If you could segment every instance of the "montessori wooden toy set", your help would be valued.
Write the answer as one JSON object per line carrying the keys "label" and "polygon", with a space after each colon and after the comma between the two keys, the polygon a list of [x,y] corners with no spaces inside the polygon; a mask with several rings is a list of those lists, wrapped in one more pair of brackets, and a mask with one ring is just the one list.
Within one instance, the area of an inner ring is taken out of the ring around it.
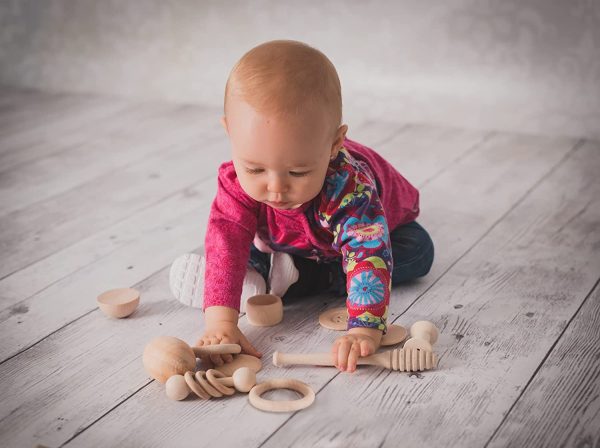
{"label": "montessori wooden toy set", "polygon": [[[191,394],[205,400],[233,395],[236,391],[249,394],[249,402],[258,409],[273,412],[291,412],[305,408],[314,402],[315,394],[309,385],[297,379],[275,378],[257,384],[256,374],[262,369],[261,359],[242,353],[238,344],[224,344],[194,347],[175,337],[161,336],[152,340],[145,348],[143,354],[143,364],[150,376],[165,385],[166,395],[173,400],[184,400]],[[428,321],[418,321],[411,326],[409,338],[402,347],[359,358],[356,364],[377,366],[401,372],[414,372],[434,369],[437,365],[437,357],[433,350],[433,345],[438,339],[438,330],[434,324]],[[283,319],[283,306],[280,298],[269,293],[248,298],[246,305],[246,314],[249,323],[256,326],[274,326]],[[101,310],[111,317],[121,318],[130,315],[139,304],[139,292],[129,288],[106,291],[98,297],[98,304]],[[282,353],[275,350],[272,361],[278,367],[297,365],[334,366],[330,353]],[[347,314],[345,306],[328,310],[319,316],[319,322],[322,327],[338,331],[346,330]],[[381,346],[392,346],[405,341],[407,334],[406,328],[391,323],[381,342]],[[197,358],[217,354],[230,354],[234,358],[232,362],[204,370],[197,368]],[[290,389],[300,393],[303,397],[296,400],[276,401],[263,398],[263,393],[274,389]]]}

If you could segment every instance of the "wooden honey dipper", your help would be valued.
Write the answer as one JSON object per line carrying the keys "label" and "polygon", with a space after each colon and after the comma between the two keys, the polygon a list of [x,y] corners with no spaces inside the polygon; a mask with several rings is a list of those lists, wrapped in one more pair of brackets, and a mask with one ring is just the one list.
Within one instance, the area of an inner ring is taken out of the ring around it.
{"label": "wooden honey dipper", "polygon": [[436,326],[431,321],[417,321],[411,326],[410,330],[411,338],[405,342],[403,348],[406,349],[419,349],[427,351],[433,351],[432,345],[437,341],[439,332]]}
{"label": "wooden honey dipper", "polygon": [[213,397],[229,396],[234,394],[235,390],[246,393],[256,384],[256,373],[251,369],[247,367],[243,367],[236,370],[232,376],[228,377],[220,371],[213,369],[202,371],[193,372],[189,371],[183,375],[174,375],[167,380],[166,385],[166,392],[168,397],[175,400],[182,400],[186,398],[191,391],[200,398],[207,400]]}
{"label": "wooden honey dipper", "polygon": [[[401,372],[420,371],[432,369],[437,366],[437,356],[432,351],[408,348],[410,349],[396,349],[379,353],[365,357],[358,358],[357,365],[374,365]],[[334,366],[330,353],[281,353],[277,351],[273,353],[273,364],[278,367],[289,365],[305,365]]]}

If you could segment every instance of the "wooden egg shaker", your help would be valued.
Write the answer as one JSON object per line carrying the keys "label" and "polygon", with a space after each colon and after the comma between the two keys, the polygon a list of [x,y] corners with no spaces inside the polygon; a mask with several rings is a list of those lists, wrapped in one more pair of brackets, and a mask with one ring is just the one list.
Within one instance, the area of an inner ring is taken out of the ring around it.
{"label": "wooden egg shaker", "polygon": [[411,326],[410,330],[411,338],[404,343],[404,349],[418,349],[426,351],[433,351],[432,345],[437,341],[439,332],[436,326],[432,322],[426,321],[418,321]]}

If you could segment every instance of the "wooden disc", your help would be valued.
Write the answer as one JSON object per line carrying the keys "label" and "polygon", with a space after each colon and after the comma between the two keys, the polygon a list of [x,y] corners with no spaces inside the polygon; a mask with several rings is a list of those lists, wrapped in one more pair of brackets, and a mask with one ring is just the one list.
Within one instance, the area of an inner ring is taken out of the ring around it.
{"label": "wooden disc", "polygon": [[246,354],[238,354],[233,356],[233,361],[225,364],[221,366],[211,366],[210,368],[217,370],[225,374],[226,376],[231,377],[236,370],[242,367],[248,367],[254,371],[257,372],[262,369],[262,363],[260,359],[256,357]]}
{"label": "wooden disc", "polygon": [[[298,380],[285,378],[280,378],[276,379],[272,379],[254,386],[249,393],[249,400],[252,405],[258,409],[271,412],[291,412],[303,409],[311,405],[315,399],[315,394],[310,386]],[[264,399],[260,396],[265,392],[274,389],[288,389],[296,391],[303,395],[302,399],[277,401]]]}
{"label": "wooden disc", "polygon": [[380,345],[383,346],[388,346],[397,344],[405,340],[408,334],[407,330],[403,327],[399,325],[392,324],[388,325],[387,332],[382,338]]}
{"label": "wooden disc", "polygon": [[347,324],[348,316],[346,307],[338,307],[326,311],[320,314],[319,319],[319,324],[325,328],[333,330],[342,331],[347,329]]}

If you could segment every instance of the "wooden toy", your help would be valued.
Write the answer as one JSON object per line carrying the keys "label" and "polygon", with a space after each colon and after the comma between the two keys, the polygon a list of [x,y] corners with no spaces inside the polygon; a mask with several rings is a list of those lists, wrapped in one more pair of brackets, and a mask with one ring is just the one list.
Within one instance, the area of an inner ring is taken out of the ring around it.
{"label": "wooden toy", "polygon": [[392,324],[388,325],[386,334],[382,338],[380,342],[380,346],[389,346],[397,344],[405,340],[408,332],[404,327],[399,325]]}
{"label": "wooden toy", "polygon": [[347,329],[347,324],[348,316],[346,307],[338,307],[326,311],[320,314],[319,319],[319,324],[325,328],[338,331],[342,331]]}
{"label": "wooden toy", "polygon": [[236,370],[242,367],[248,367],[254,371],[259,372],[262,368],[262,363],[260,359],[256,357],[246,354],[238,354],[233,356],[233,361],[226,363],[221,366],[210,366],[210,367],[223,373],[228,376],[232,376]]}
{"label": "wooden toy", "polygon": [[432,322],[426,321],[418,321],[410,327],[411,338],[406,341],[404,345],[404,349],[420,349],[424,351],[433,351],[432,345],[438,340],[438,328]]}
{"label": "wooden toy", "polygon": [[[254,386],[251,390],[249,396],[249,402],[256,408],[264,411],[277,412],[291,412],[303,409],[311,405],[315,399],[315,393],[308,385],[295,379],[279,378],[277,379],[272,379]],[[296,391],[304,396],[300,399],[294,400],[276,401],[264,399],[260,396],[268,391],[274,389],[288,389]]]}
{"label": "wooden toy", "polygon": [[184,400],[189,395],[190,391],[189,387],[186,382],[184,376],[178,374],[170,377],[166,382],[166,393],[169,398],[177,401]]}
{"label": "wooden toy", "polygon": [[227,377],[222,373],[213,369],[206,371],[198,371],[194,373],[190,371],[186,372],[184,376],[185,382],[191,391],[199,397],[206,400],[215,397],[215,398],[233,395],[236,390],[244,393],[250,391],[256,383],[256,373],[251,368],[243,367],[234,372],[233,376]]}
{"label": "wooden toy", "polygon": [[269,294],[260,294],[248,298],[246,302],[246,316],[249,323],[256,326],[273,326],[281,322],[283,315],[283,307],[281,298],[275,295]]}
{"label": "wooden toy", "polygon": [[[421,349],[396,349],[364,357],[357,358],[357,365],[375,365],[389,369],[403,372],[428,370],[436,367],[437,363],[437,357],[433,352],[422,350]],[[277,351],[273,353],[273,364],[278,367],[289,365],[305,365],[334,366],[330,353],[281,353]]]}
{"label": "wooden toy", "polygon": [[119,318],[127,317],[133,313],[139,304],[140,296],[140,292],[132,288],[120,288],[107,291],[104,292],[97,297],[97,304],[101,311],[110,317]]}
{"label": "wooden toy", "polygon": [[171,376],[178,374],[183,375],[190,370],[194,371],[196,367],[196,356],[190,346],[186,343],[178,338],[166,336],[161,336],[152,340],[145,348],[143,354],[143,363],[146,370],[151,377],[164,384]]}
{"label": "wooden toy", "polygon": [[196,358],[202,355],[217,354],[231,354],[240,353],[241,347],[237,344],[224,344],[196,347],[193,348],[183,341],[177,338],[168,336],[161,336],[154,339],[145,347],[143,355],[143,363],[146,370],[153,378],[164,384],[171,376],[178,374],[183,375],[188,371],[196,371]]}
{"label": "wooden toy", "polygon": [[[348,316],[346,307],[339,307],[331,309],[320,314],[319,319],[319,324],[325,328],[338,331],[342,331],[347,329],[347,324]],[[386,334],[382,338],[380,344],[383,346],[388,346],[397,344],[406,339],[407,333],[406,329],[399,325],[392,324],[388,326]]]}
{"label": "wooden toy", "polygon": [[215,345],[196,346],[192,348],[197,358],[205,355],[224,354],[237,354],[241,352],[241,346],[237,344],[213,344]]}

